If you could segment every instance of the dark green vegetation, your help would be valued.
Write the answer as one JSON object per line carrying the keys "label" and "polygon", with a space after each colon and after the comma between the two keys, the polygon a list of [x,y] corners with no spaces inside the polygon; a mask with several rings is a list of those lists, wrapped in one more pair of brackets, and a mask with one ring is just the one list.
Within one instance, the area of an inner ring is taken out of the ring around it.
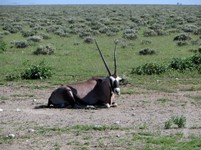
{"label": "dark green vegetation", "polygon": [[170,129],[174,127],[172,126],[175,126],[179,128],[185,128],[186,124],[186,117],[182,115],[181,117],[175,116],[171,117],[171,119],[169,119],[169,120],[165,122],[165,129]]}
{"label": "dark green vegetation", "polygon": [[[20,74],[26,70],[25,62],[29,61],[31,65],[36,65],[43,61],[48,66],[52,67],[51,73],[53,74],[52,78],[45,79],[50,83],[57,84],[64,82],[71,82],[88,78],[92,76],[105,76],[106,72],[92,39],[96,38],[111,68],[113,67],[113,50],[114,46],[113,41],[119,39],[118,50],[118,71],[121,76],[129,77],[129,83],[133,83],[136,85],[143,85],[143,79],[147,78],[151,83],[156,77],[147,77],[130,74],[134,71],[130,71],[138,68],[138,74],[165,74],[156,78],[159,79],[171,80],[172,84],[175,82],[172,77],[193,80],[200,80],[200,61],[195,68],[186,58],[193,57],[194,53],[199,53],[199,47],[201,43],[200,12],[200,6],[155,6],[121,5],[111,5],[107,6],[103,5],[95,6],[92,5],[88,6],[1,6],[0,13],[0,35],[1,39],[0,44],[0,57],[1,63],[0,74],[0,82],[6,82],[6,77],[13,76],[13,72]],[[169,64],[174,67],[176,66],[175,70],[184,69],[179,73],[171,70],[166,73],[167,66],[162,64]],[[154,55],[139,55],[139,51],[148,49],[150,54],[154,54],[156,49],[157,53]],[[140,73],[139,68],[145,69],[145,73]]]}

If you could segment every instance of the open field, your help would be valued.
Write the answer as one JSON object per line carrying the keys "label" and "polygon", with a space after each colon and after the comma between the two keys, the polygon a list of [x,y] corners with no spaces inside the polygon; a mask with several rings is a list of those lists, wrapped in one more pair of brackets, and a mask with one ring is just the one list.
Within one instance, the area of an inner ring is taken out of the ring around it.
{"label": "open field", "polygon": [[[201,53],[201,13],[201,6],[180,6],[128,5],[89,5],[75,6],[0,6],[0,134],[0,149],[7,150],[20,149],[79,149],[83,150],[94,149],[185,149],[201,149]],[[117,108],[105,109],[34,109],[37,105],[46,104],[51,92],[62,83],[70,83],[87,79],[93,76],[107,76],[106,71],[97,51],[93,39],[97,40],[112,71],[113,68],[113,58],[114,40],[118,39],[117,55],[118,75],[125,79],[121,85],[122,94],[114,100],[119,104]],[[46,76],[38,75],[40,79],[27,79],[29,74],[40,68]],[[175,121],[177,117],[181,119],[179,123]],[[44,64],[41,68],[39,64]]]}

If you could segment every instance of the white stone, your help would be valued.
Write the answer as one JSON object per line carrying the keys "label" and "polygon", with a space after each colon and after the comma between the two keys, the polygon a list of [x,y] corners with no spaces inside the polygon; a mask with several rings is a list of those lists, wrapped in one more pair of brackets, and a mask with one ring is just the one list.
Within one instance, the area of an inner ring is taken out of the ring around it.
{"label": "white stone", "polygon": [[15,138],[15,134],[9,134],[8,137],[13,138]]}
{"label": "white stone", "polygon": [[22,110],[18,108],[17,107],[16,111],[19,112]]}
{"label": "white stone", "polygon": [[35,130],[33,129],[29,129],[28,132],[31,133],[35,132]]}
{"label": "white stone", "polygon": [[115,124],[120,124],[120,121],[116,121]]}
{"label": "white stone", "polygon": [[0,108],[0,112],[3,112],[3,109]]}

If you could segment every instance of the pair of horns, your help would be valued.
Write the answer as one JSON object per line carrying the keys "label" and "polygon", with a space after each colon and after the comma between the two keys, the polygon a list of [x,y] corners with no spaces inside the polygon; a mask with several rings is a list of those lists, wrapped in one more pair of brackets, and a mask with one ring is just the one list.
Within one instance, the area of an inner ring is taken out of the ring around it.
{"label": "pair of horns", "polygon": [[[111,76],[112,75],[103,55],[101,50],[100,49],[96,40],[94,39],[96,45],[101,57],[108,72],[109,76]],[[117,69],[116,56],[116,46],[118,42],[117,41],[116,39],[114,42],[115,43],[114,54],[114,74],[113,75],[116,76],[117,76]]]}

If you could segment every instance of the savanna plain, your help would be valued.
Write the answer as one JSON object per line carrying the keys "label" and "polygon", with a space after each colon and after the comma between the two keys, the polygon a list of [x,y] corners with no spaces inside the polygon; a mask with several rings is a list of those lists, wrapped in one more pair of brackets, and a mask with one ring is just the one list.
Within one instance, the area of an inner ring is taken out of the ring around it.
{"label": "savanna plain", "polygon": [[[84,150],[102,149],[111,150],[156,150],[184,150],[201,150],[201,6],[140,5],[50,5],[48,6],[0,6],[0,150],[24,150],[28,149],[61,150],[71,149]],[[107,72],[97,50],[94,39],[97,41],[111,70],[114,68],[113,56],[114,42],[118,41],[117,50],[117,72],[123,79],[120,85],[121,95],[114,98],[118,106],[114,108],[104,109],[77,109],[65,108],[61,109],[47,108],[36,108],[41,105],[45,105],[52,91],[62,84],[67,84],[89,79],[94,76],[107,76]]]}

